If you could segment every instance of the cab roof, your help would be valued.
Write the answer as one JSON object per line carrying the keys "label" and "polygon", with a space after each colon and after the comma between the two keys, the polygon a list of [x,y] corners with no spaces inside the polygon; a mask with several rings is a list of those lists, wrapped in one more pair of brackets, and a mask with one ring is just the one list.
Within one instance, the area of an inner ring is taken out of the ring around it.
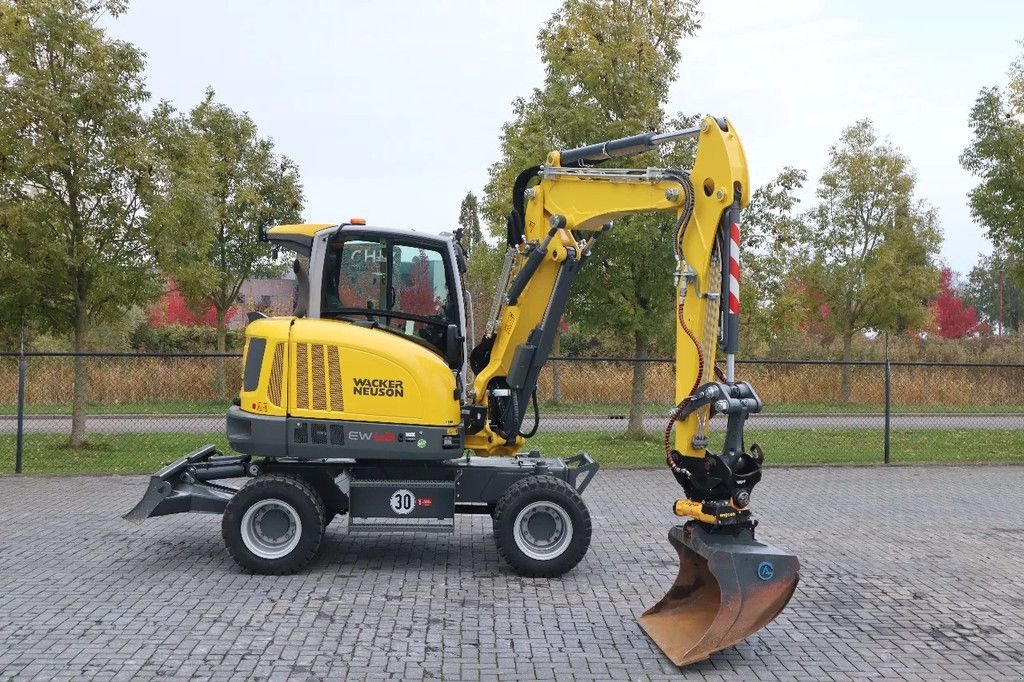
{"label": "cab roof", "polygon": [[448,237],[441,235],[417,232],[413,230],[372,226],[348,223],[335,224],[325,223],[279,225],[266,230],[266,238],[273,243],[309,256],[312,243],[317,233],[333,228],[343,229],[346,233],[350,232],[354,235],[364,236],[377,235],[402,238],[417,242],[440,245],[447,244]]}

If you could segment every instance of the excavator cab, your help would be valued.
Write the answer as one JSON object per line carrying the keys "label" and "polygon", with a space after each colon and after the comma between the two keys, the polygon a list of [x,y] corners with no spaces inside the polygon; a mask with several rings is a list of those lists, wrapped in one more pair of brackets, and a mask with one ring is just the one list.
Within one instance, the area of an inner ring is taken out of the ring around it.
{"label": "excavator cab", "polygon": [[443,356],[451,369],[461,370],[466,353],[467,300],[462,279],[466,261],[459,241],[448,235],[436,235],[392,228],[368,227],[363,219],[355,218],[341,224],[280,225],[267,230],[265,237],[277,247],[291,250],[307,257],[309,270],[314,274],[311,282],[306,268],[296,261],[296,274],[300,284],[296,312],[298,317],[340,320],[395,333]]}
{"label": "excavator cab", "polygon": [[444,355],[451,365],[460,366],[460,354],[449,358],[449,328],[454,326],[457,336],[462,336],[463,323],[457,293],[461,288],[458,284],[448,241],[432,236],[411,235],[390,231],[367,232],[341,229],[328,240],[324,256],[319,314],[321,318],[374,323]]}

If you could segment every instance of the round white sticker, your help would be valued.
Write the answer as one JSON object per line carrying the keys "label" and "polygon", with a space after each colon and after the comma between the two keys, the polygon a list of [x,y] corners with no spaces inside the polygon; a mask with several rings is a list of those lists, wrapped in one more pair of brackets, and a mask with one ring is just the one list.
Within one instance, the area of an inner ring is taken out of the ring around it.
{"label": "round white sticker", "polygon": [[410,491],[406,489],[399,489],[393,493],[390,499],[390,504],[393,511],[397,514],[405,515],[411,513],[414,509],[417,501],[415,495]]}

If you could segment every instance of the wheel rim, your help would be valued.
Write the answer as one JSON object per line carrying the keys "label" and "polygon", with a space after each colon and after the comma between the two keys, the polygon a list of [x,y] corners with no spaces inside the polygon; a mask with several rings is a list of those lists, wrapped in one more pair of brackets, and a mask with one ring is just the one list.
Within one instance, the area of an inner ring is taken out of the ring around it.
{"label": "wheel rim", "polygon": [[285,556],[292,552],[298,544],[302,534],[302,522],[296,510],[286,502],[276,499],[264,499],[251,506],[244,514],[241,524],[241,534],[243,542],[247,549],[259,558],[266,559],[277,559]]}
{"label": "wheel rim", "polygon": [[517,546],[528,557],[538,560],[550,560],[562,554],[571,542],[573,533],[572,523],[568,513],[560,506],[550,501],[538,501],[527,505],[516,517],[513,527],[514,538]]}

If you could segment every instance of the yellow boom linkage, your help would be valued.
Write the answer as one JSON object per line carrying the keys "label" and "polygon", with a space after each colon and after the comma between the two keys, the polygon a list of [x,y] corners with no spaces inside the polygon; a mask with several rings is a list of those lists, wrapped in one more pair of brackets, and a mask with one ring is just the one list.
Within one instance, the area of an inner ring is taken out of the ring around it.
{"label": "yellow boom linkage", "polygon": [[[481,430],[466,436],[465,446],[482,455],[513,455],[526,440],[519,430],[540,367],[544,364],[569,286],[600,234],[618,217],[660,210],[675,213],[676,298],[675,393],[677,403],[666,431],[666,463],[687,494],[672,507],[676,514],[694,519],[671,530],[668,538],[680,555],[680,572],[668,595],[639,618],[641,626],[678,666],[699,660],[736,643],[772,620],[785,606],[797,585],[798,558],[756,541],[749,503],[751,490],[761,477],[762,452],[755,446],[747,450],[741,432],[747,415],[759,411],[762,403],[748,383],[735,381],[732,364],[738,341],[739,211],[750,202],[747,162],[739,136],[728,121],[707,117],[695,128],[670,134],[638,136],[548,155],[545,165],[525,172],[517,182],[510,225],[509,252],[496,306],[476,362],[471,397],[489,416]],[[593,162],[641,151],[683,137],[698,137],[693,170],[594,168]],[[723,452],[708,451],[707,422],[715,413],[729,416]],[[728,376],[716,376],[715,355],[722,344],[727,354]]]}

